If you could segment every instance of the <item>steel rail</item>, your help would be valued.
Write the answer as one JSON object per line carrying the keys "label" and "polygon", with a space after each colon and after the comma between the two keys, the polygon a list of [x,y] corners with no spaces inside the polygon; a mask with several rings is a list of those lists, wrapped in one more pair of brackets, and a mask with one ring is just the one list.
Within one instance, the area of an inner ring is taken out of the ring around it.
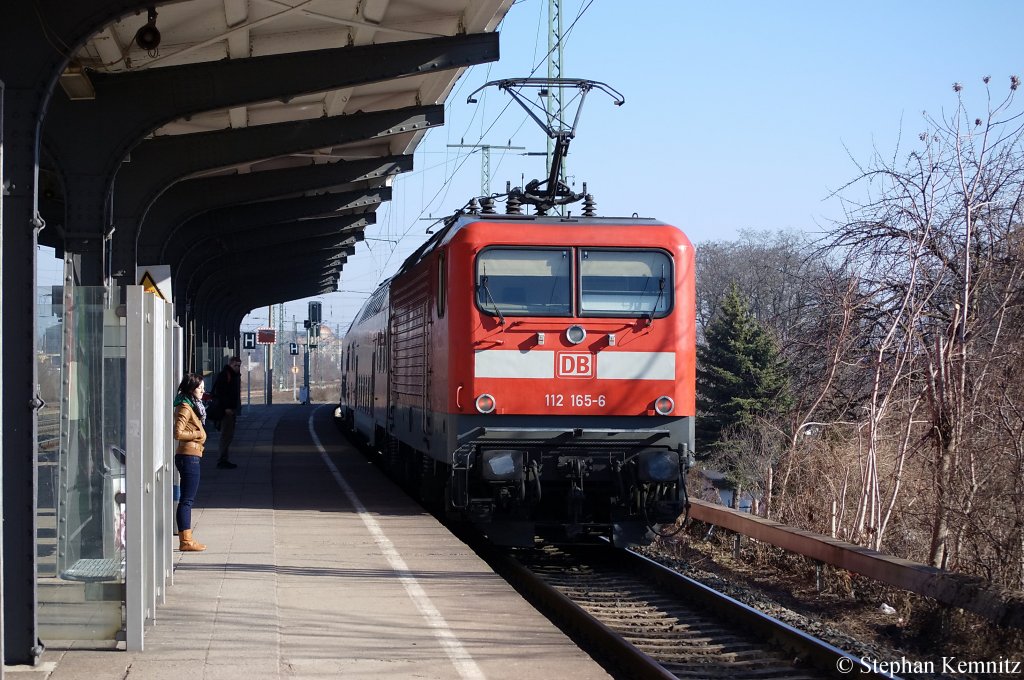
{"label": "steel rail", "polygon": [[[722,613],[725,617],[753,631],[759,638],[772,641],[823,671],[834,673],[841,677],[854,673],[859,677],[890,678],[895,676],[880,673],[854,656],[824,641],[814,637],[682,574],[631,550],[623,551],[623,556],[633,571],[652,581],[672,593],[709,610]],[[853,665],[851,670],[841,674],[837,669],[841,659],[848,659]]]}
{"label": "steel rail", "polygon": [[[774,648],[783,650],[798,662],[825,676],[840,678],[855,674],[859,677],[893,678],[852,655],[643,556],[630,551],[613,551],[607,552],[617,560],[616,567],[648,583],[652,583],[663,592],[681,601],[686,608],[695,608],[733,628],[749,634]],[[676,678],[680,677],[575,602],[567,595],[506,552],[474,546],[487,560],[495,570],[561,626],[580,636],[601,652],[602,661],[632,678]]]}
{"label": "steel rail", "polygon": [[601,649],[610,658],[623,660],[623,670],[629,672],[629,677],[641,680],[678,680],[677,676],[671,673],[654,659],[637,648],[620,635],[588,613],[581,607],[513,558],[505,554],[493,554],[488,556],[488,560],[496,570],[537,606],[551,614],[561,626],[570,628]]}

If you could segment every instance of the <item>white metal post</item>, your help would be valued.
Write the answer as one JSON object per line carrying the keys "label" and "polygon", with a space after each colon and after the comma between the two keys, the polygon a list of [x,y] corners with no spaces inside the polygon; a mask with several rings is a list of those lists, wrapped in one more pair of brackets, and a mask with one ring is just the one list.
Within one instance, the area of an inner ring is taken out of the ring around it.
{"label": "white metal post", "polygon": [[145,524],[144,509],[144,432],[143,428],[145,389],[142,358],[146,353],[144,343],[142,298],[145,294],[141,286],[128,286],[127,291],[126,322],[126,372],[125,376],[126,406],[126,526],[125,534],[126,556],[125,576],[126,644],[127,651],[143,651],[145,606],[143,593]]}
{"label": "white metal post", "polygon": [[[157,492],[158,457],[156,441],[159,434],[156,430],[159,424],[156,401],[160,395],[160,386],[156,379],[158,355],[157,326],[158,312],[156,308],[157,297],[151,294],[144,294],[142,298],[143,326],[142,366],[145,389],[143,405],[143,447],[142,451],[143,471],[143,561],[144,624],[150,624],[154,621],[157,596],[157,577],[158,551],[155,521],[158,509]],[[135,347],[128,344],[126,354],[131,353]]]}

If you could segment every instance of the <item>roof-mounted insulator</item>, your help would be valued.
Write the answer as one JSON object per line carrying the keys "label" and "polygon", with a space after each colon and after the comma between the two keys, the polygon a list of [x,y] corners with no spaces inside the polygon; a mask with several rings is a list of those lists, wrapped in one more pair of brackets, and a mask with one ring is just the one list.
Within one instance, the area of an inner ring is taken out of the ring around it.
{"label": "roof-mounted insulator", "polygon": [[584,217],[596,217],[596,203],[592,194],[589,193],[584,195],[583,209],[582,213]]}
{"label": "roof-mounted insulator", "polygon": [[507,200],[506,205],[506,214],[513,215],[518,215],[522,214],[521,201],[514,195],[510,195]]}
{"label": "roof-mounted insulator", "polygon": [[482,214],[496,214],[495,205],[495,200],[490,197],[481,198]]}
{"label": "roof-mounted insulator", "polygon": [[468,213],[476,215],[480,213],[480,206],[476,198],[472,198],[468,205]]}

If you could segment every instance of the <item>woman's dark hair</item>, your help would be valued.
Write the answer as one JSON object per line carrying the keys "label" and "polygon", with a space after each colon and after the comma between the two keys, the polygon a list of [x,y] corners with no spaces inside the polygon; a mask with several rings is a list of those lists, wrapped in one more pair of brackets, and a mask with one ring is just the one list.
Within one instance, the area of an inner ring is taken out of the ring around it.
{"label": "woman's dark hair", "polygon": [[186,373],[184,376],[177,389],[178,393],[191,398],[195,390],[203,381],[202,377],[194,373]]}

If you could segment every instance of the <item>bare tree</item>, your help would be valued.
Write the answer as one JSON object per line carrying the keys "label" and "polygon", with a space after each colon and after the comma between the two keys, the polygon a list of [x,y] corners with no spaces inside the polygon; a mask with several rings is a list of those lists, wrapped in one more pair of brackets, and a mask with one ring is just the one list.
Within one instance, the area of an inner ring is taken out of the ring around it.
{"label": "bare tree", "polygon": [[[1012,313],[1021,302],[1022,267],[1020,218],[1024,191],[1024,148],[1020,113],[1014,113],[1014,94],[1020,81],[1013,76],[1009,93],[1000,101],[992,101],[988,78],[984,80],[989,103],[982,117],[969,116],[960,85],[956,85],[957,105],[953,113],[942,118],[924,117],[927,128],[903,164],[876,156],[869,167],[842,192],[847,195],[856,184],[866,184],[872,197],[863,202],[849,203],[849,220],[836,226],[831,244],[845,257],[846,266],[861,277],[864,299],[874,307],[864,344],[872,373],[867,410],[867,450],[862,471],[863,493],[857,516],[858,531],[875,534],[877,545],[894,510],[904,464],[915,447],[926,442],[930,452],[932,494],[928,561],[936,567],[949,567],[964,538],[965,521],[993,481],[977,457],[976,434],[992,416],[983,409],[994,391],[995,368],[1006,358],[1008,337],[1020,337],[1019,316]],[[884,483],[878,477],[878,451],[883,438],[894,436],[895,465]]]}

